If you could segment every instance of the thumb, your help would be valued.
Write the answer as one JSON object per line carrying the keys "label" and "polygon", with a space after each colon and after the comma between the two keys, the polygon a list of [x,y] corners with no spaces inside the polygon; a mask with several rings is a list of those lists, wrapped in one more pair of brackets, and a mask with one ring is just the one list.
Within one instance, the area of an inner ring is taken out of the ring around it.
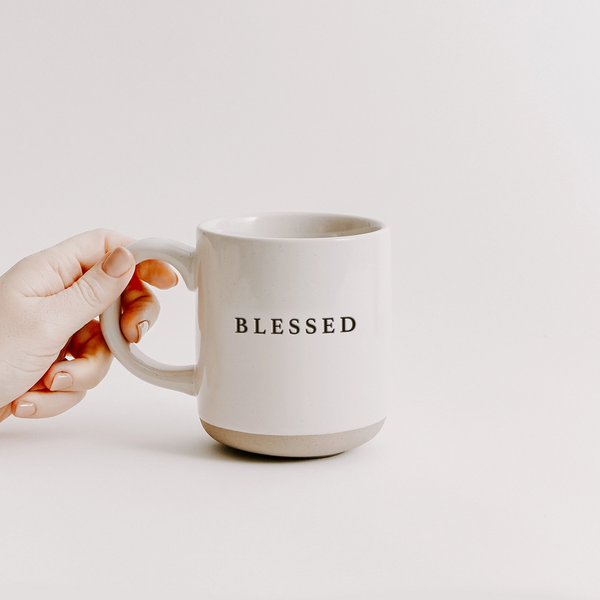
{"label": "thumb", "polygon": [[61,315],[69,316],[67,326],[71,334],[106,310],[122,293],[133,275],[135,268],[135,260],[130,251],[123,247],[117,247],[101,261],[87,271],[69,287],[55,296],[57,308]]}

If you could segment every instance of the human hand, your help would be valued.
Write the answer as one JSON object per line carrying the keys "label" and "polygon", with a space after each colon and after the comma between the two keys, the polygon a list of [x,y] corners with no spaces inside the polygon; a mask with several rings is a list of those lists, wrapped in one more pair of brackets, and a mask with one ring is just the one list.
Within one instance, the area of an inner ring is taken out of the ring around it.
{"label": "human hand", "polygon": [[125,247],[134,240],[125,235],[107,230],[95,230],[75,236],[50,248],[25,258],[0,277],[0,422],[12,414],[18,417],[40,418],[58,415],[81,401],[88,390],[96,386],[108,372],[112,356],[104,340],[96,317],[105,310],[122,294],[121,330],[130,343],[137,343],[159,315],[159,303],[144,282],[164,290],[177,284],[177,275],[167,264],[156,260],[145,261],[136,266],[132,255]]}

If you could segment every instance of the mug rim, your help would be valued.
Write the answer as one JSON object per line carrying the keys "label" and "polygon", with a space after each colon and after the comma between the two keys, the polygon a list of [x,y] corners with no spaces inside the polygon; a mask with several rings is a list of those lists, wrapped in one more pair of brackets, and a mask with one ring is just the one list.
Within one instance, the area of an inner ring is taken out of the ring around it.
{"label": "mug rim", "polygon": [[[291,242],[340,241],[345,240],[358,239],[387,230],[388,226],[382,221],[368,217],[343,213],[339,213],[312,211],[274,211],[266,212],[247,213],[240,215],[216,217],[203,222],[197,225],[197,231],[222,237],[264,241]],[[342,232],[336,231],[319,235],[270,235],[246,233],[239,231],[229,231],[223,228],[223,224],[236,222],[239,224],[245,221],[274,218],[279,217],[285,218],[292,217],[314,218],[323,220],[352,221],[356,224],[363,223],[362,227],[357,226]]]}

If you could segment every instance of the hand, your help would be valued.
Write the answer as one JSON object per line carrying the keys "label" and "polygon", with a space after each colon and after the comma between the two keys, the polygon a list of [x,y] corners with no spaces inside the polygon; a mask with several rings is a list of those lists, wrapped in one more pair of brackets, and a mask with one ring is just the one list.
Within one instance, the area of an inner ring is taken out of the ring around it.
{"label": "hand", "polygon": [[57,415],[74,406],[104,378],[110,366],[112,356],[103,338],[97,316],[105,310],[122,294],[121,330],[129,342],[136,343],[155,321],[159,312],[159,303],[143,281],[161,289],[167,289],[177,284],[177,274],[162,261],[150,260],[135,266],[132,254],[125,247],[134,240],[119,233],[107,230],[95,230],[74,237],[22,260],[0,277],[0,422],[12,414],[18,417],[39,418]]}

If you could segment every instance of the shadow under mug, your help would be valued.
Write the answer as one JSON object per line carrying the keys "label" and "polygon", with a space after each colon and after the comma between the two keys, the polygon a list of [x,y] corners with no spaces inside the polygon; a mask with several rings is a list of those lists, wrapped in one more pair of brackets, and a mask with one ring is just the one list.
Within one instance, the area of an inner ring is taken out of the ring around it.
{"label": "shadow under mug", "polygon": [[157,362],[126,341],[120,330],[120,299],[101,315],[102,332],[112,353],[130,372],[150,383],[197,397],[199,415],[204,429],[216,440],[237,449],[274,456],[313,457],[337,454],[367,442],[377,434],[385,421],[389,390],[389,376],[391,296],[391,258],[389,229],[381,222],[362,217],[314,213],[272,213],[211,220],[197,226],[197,248],[157,237],[137,241],[129,247],[137,262],[152,259],[164,260],[178,270],[189,290],[197,292],[196,365],[172,366]]}

